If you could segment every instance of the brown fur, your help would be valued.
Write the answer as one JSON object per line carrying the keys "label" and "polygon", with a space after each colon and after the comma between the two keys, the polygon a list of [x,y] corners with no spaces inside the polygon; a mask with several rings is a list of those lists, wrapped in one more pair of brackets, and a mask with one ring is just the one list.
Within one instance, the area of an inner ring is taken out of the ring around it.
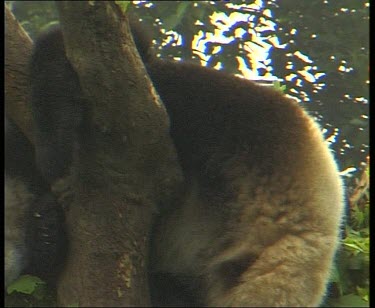
{"label": "brown fur", "polygon": [[[338,239],[343,205],[343,190],[336,164],[319,128],[308,114],[295,102],[276,91],[225,73],[187,63],[176,63],[153,58],[148,49],[150,41],[142,37],[142,32],[133,26],[135,41],[153,83],[167,109],[171,125],[171,133],[186,180],[186,193],[173,211],[162,216],[155,229],[151,257],[151,276],[161,277],[163,284],[171,277],[170,285],[185,288],[188,300],[207,306],[317,306],[323,298]],[[54,140],[44,148],[37,145],[37,159],[48,178],[53,179],[67,170],[71,157],[72,144],[75,140],[81,95],[77,77],[70,64],[62,58],[51,62],[49,55],[61,35],[58,29],[45,34],[36,46],[32,71],[34,115],[40,134],[40,140]],[[164,285],[155,283],[160,290]],[[60,97],[61,101],[49,97]],[[62,49],[58,54],[65,55]],[[54,119],[59,119],[57,126]]]}
{"label": "brown fur", "polygon": [[171,131],[189,187],[178,208],[159,223],[155,240],[154,271],[192,276],[194,282],[199,282],[199,302],[208,306],[317,306],[322,301],[338,241],[343,204],[343,191],[336,164],[319,128],[308,114],[295,102],[276,91],[224,73],[190,64],[154,60],[147,65],[148,72],[162,100],[166,106],[171,120]]}

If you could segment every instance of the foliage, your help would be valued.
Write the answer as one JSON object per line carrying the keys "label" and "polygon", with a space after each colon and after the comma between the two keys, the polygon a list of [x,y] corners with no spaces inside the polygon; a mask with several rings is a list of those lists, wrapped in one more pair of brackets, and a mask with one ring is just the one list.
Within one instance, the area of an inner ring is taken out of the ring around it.
{"label": "foliage", "polygon": [[[351,200],[350,209],[344,231],[344,237],[342,241],[341,246],[331,280],[331,291],[327,300],[327,305],[333,307],[369,307],[369,253],[370,249],[369,226],[370,219],[369,212],[370,201],[369,196],[369,185],[363,185],[363,181],[359,181],[357,189],[352,190],[354,194],[358,189],[362,189],[361,197],[353,203],[353,198],[348,198]],[[368,182],[368,166],[363,172],[362,179],[365,178]]]}
{"label": "foliage", "polygon": [[50,26],[58,22],[58,16],[54,1],[6,1],[6,3],[10,8],[17,19],[33,40],[37,35],[39,33]]}
{"label": "foliage", "polygon": [[34,276],[28,275],[23,275],[7,287],[7,293],[5,297],[5,306],[8,307],[47,307],[56,306],[56,292],[48,286],[47,287],[46,283],[39,278]]}
{"label": "foliage", "polygon": [[272,67],[276,75],[283,79],[291,95],[297,96],[318,119],[330,136],[335,127],[340,129],[336,137],[336,142],[332,145],[340,160],[341,169],[345,169],[351,166],[357,166],[364,161],[368,152],[369,136],[368,124],[369,106],[369,0],[355,0],[327,1],[323,0],[301,1],[287,0],[277,1],[269,1],[273,6],[272,11],[277,24],[276,33],[280,40],[285,45],[285,49],[271,49]]}
{"label": "foliage", "polygon": [[115,1],[117,5],[119,5],[123,12],[126,12],[129,6],[130,4],[131,6],[131,1],[126,1],[120,0],[122,1]]}
{"label": "foliage", "polygon": [[34,276],[28,275],[24,275],[19,278],[19,279],[15,281],[10,285],[9,285],[7,289],[7,293],[10,294],[13,292],[17,292],[26,294],[30,294],[34,293],[38,288],[40,284],[41,285],[46,284],[39,278]]}
{"label": "foliage", "polygon": [[281,92],[281,93],[285,93],[286,89],[286,86],[281,84],[280,81],[277,81],[273,82],[273,88]]}

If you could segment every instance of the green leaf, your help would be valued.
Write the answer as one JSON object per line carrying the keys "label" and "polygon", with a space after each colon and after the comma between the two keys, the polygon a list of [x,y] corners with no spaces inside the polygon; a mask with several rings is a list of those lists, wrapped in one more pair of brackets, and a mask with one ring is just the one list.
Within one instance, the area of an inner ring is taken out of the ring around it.
{"label": "green leaf", "polygon": [[362,288],[358,286],[357,287],[357,292],[362,299],[367,302],[368,302],[369,298],[369,289],[367,288]]}
{"label": "green leaf", "polygon": [[171,15],[163,20],[163,26],[164,26],[166,30],[174,30],[177,25],[180,24],[183,18],[186,14],[186,11],[191,4],[189,1],[184,1],[180,3],[179,3],[177,7],[176,12],[175,14]]}
{"label": "green leaf", "polygon": [[369,307],[369,303],[363,300],[362,299],[360,296],[353,294],[348,294],[350,295],[345,295],[341,297],[336,301],[334,302],[334,306],[337,307]]}
{"label": "green leaf", "polygon": [[122,12],[126,12],[128,8],[129,4],[133,3],[131,2],[133,1],[115,1],[116,4],[121,8]]}
{"label": "green leaf", "polygon": [[17,292],[26,294],[30,294],[34,293],[37,288],[41,285],[45,285],[45,282],[43,281],[39,278],[35,276],[28,275],[24,275],[22,276],[7,287],[7,293],[10,294],[14,292]]}
{"label": "green leaf", "polygon": [[274,89],[275,89],[281,92],[282,93],[284,93],[286,89],[286,85],[281,85],[280,81],[274,81],[273,84]]}

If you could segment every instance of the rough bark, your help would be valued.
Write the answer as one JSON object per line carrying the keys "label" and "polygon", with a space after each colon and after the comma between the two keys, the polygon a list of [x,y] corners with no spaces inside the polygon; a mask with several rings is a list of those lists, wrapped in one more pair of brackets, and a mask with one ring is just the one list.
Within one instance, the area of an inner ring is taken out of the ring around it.
{"label": "rough bark", "polygon": [[[74,199],[67,209],[66,216],[69,239],[68,260],[58,283],[58,304],[62,306],[76,305],[83,306],[149,306],[147,274],[148,241],[151,226],[159,204],[168,204],[170,199],[178,190],[182,178],[175,151],[168,133],[168,120],[166,112],[154,90],[133,43],[126,18],[114,2],[62,1],[57,3],[68,57],[78,73],[90,116],[89,126],[86,131],[87,143],[81,147],[73,165],[73,175],[66,180]],[[24,55],[5,59],[11,64],[27,62],[29,56],[25,51]],[[13,88],[23,87],[15,76]],[[21,92],[27,101],[29,88]],[[7,34],[18,36],[9,26]]]}
{"label": "rough bark", "polygon": [[29,79],[28,63],[32,47],[32,41],[6,5],[5,6],[5,68],[4,72],[5,84],[5,109],[6,115],[12,119],[22,130],[30,141],[33,141],[31,113],[29,107],[29,98],[30,94]]}
{"label": "rough bark", "polygon": [[58,288],[58,299],[61,306],[77,303],[81,306],[149,306],[147,271],[148,240],[153,216],[159,202],[167,202],[165,197],[171,194],[180,175],[175,152],[168,134],[168,124],[166,112],[154,91],[133,43],[126,18],[113,2],[57,2],[68,56],[79,75],[82,88],[88,103],[91,117],[90,131],[91,139],[90,146],[83,147],[79,154],[77,169],[79,175],[74,181],[76,196],[67,216],[68,228],[70,232],[70,249],[68,261]]}

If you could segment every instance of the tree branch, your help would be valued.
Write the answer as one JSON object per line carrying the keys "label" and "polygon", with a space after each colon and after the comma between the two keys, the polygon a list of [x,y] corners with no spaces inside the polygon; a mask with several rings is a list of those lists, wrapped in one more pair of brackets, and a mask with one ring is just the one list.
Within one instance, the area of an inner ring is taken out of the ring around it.
{"label": "tree branch", "polygon": [[5,112],[8,117],[12,119],[27,137],[31,141],[33,141],[32,126],[32,120],[29,102],[30,92],[28,63],[32,47],[32,41],[6,5],[5,6],[5,69],[4,73],[5,81]]}

